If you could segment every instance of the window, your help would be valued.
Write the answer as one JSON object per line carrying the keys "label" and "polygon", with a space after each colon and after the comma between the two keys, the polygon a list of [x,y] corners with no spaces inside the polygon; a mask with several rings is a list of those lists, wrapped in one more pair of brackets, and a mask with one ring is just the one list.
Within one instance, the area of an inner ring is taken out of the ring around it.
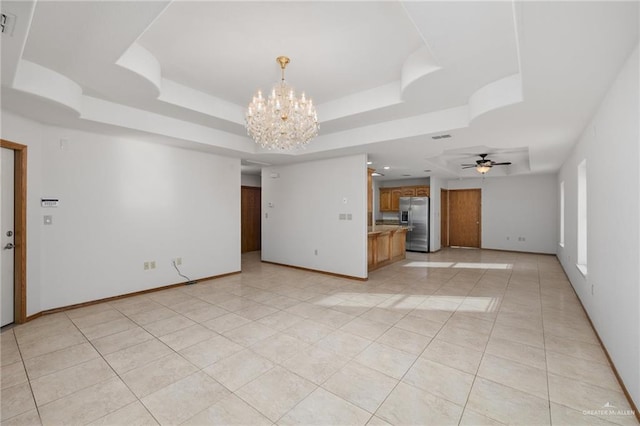
{"label": "window", "polygon": [[578,167],[578,189],[577,193],[578,199],[578,207],[577,211],[578,215],[577,222],[578,227],[577,231],[577,266],[581,273],[585,276],[587,275],[587,179],[586,160],[583,160]]}
{"label": "window", "polygon": [[560,219],[559,234],[560,232],[559,239],[559,245],[564,248],[565,234],[565,195],[564,180],[560,184]]}

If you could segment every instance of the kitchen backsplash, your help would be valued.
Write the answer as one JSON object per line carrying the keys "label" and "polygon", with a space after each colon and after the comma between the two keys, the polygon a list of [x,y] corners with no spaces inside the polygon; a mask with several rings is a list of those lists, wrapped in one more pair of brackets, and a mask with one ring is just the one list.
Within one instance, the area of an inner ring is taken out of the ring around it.
{"label": "kitchen backsplash", "polygon": [[393,221],[398,222],[399,219],[398,214],[397,212],[382,212],[382,217],[380,218],[379,219],[385,222],[389,221]]}

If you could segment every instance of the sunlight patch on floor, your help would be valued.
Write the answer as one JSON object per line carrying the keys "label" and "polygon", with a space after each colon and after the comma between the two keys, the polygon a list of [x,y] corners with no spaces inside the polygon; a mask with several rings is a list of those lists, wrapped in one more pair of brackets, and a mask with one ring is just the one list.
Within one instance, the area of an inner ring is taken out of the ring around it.
{"label": "sunlight patch on floor", "polygon": [[419,297],[423,295],[415,295],[407,294],[402,298],[397,300],[391,305],[380,306],[382,298],[388,298],[390,295],[386,293],[365,293],[362,298],[356,297],[354,293],[338,293],[313,302],[313,304],[321,306],[330,307],[335,305],[335,297],[345,299],[340,305],[342,307],[365,308],[371,308],[407,310],[465,312],[494,312],[499,306],[499,298],[493,297],[460,296],[434,295],[428,296],[424,302],[417,306],[406,305],[401,302],[412,296]]}
{"label": "sunlight patch on floor", "polygon": [[417,261],[412,261],[402,266],[407,267],[420,267],[443,268],[447,268],[451,267],[456,263],[452,262],[437,262]]}
{"label": "sunlight patch on floor", "polygon": [[404,267],[438,268],[450,268],[473,269],[490,269],[505,270],[514,268],[512,264],[504,263],[492,263],[470,262],[433,262],[413,261],[404,265]]}

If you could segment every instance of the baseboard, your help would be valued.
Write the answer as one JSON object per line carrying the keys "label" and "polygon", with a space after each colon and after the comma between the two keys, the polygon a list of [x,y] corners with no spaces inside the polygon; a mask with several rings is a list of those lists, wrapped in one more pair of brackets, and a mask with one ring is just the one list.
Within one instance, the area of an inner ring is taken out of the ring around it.
{"label": "baseboard", "polygon": [[623,380],[617,370],[607,350],[607,349],[599,335],[584,305],[564,269],[559,259],[558,260],[566,277],[569,282],[572,290],[576,296],[585,315],[598,341],[604,352],[608,362],[629,404],[635,415],[636,419],[640,422],[640,413],[630,394],[627,389]]}
{"label": "baseboard", "polygon": [[305,271],[319,273],[336,277],[343,278],[360,281],[367,281],[369,278],[364,278],[347,275],[330,272],[292,265],[284,264],[276,262],[261,260],[262,263],[277,265]]}
{"label": "baseboard", "polygon": [[[61,312],[102,303],[128,298],[141,295],[165,290],[192,284],[187,284],[187,282],[182,282],[180,283],[172,284],[134,292],[80,303],[61,307],[44,310],[29,316],[26,319],[26,323],[42,316]],[[191,283],[197,283],[214,279],[218,279],[224,277],[241,273],[241,271],[237,271],[228,273],[207,277],[192,280]]]}
{"label": "baseboard", "polygon": [[509,250],[503,249],[485,248],[481,248],[482,250],[489,251],[495,251],[509,253],[529,254],[534,255],[556,256],[558,255],[555,253],[535,252],[527,251]]}

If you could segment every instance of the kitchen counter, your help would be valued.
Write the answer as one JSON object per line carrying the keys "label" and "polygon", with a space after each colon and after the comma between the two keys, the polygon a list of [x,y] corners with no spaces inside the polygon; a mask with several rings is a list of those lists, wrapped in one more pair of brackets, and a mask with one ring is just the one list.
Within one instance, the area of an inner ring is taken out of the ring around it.
{"label": "kitchen counter", "polygon": [[368,228],[368,270],[370,271],[404,259],[406,255],[405,250],[406,236],[407,228],[396,225],[375,225]]}
{"label": "kitchen counter", "polygon": [[397,231],[402,229],[406,230],[408,228],[406,227],[402,227],[398,225],[394,225],[376,224],[376,225],[368,227],[368,234],[375,233],[388,232],[393,231]]}

